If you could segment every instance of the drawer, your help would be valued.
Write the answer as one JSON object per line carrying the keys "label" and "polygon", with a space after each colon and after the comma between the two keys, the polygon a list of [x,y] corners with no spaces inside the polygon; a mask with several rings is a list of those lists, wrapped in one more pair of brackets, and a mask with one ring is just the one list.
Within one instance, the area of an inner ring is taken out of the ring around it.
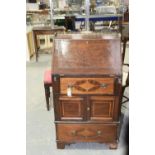
{"label": "drawer", "polygon": [[60,93],[63,94],[67,94],[68,87],[69,89],[70,87],[72,95],[73,94],[114,94],[114,78],[61,78],[60,81]]}
{"label": "drawer", "polygon": [[116,141],[117,137],[117,125],[115,124],[57,124],[57,140],[63,141],[66,142],[84,142],[88,141],[93,142],[97,141],[100,142],[109,142]]}

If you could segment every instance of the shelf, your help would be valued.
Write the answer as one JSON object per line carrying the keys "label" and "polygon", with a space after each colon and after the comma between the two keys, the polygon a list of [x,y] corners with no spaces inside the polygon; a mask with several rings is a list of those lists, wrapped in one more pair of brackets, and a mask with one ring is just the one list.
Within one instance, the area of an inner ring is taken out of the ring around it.
{"label": "shelf", "polygon": [[46,10],[27,10],[26,13],[31,15],[32,14],[49,14],[50,12],[50,10],[48,9],[44,9]]}

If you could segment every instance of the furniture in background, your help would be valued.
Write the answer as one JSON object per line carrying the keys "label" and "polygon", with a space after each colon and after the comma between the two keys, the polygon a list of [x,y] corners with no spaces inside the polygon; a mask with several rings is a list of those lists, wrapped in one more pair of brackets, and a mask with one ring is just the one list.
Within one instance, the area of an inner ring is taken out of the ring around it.
{"label": "furniture in background", "polygon": [[[110,21],[111,24],[113,20],[114,21],[118,21],[118,24],[116,25],[119,25],[119,20],[121,16],[122,19],[123,15],[121,11],[120,12],[120,8],[119,4],[122,3],[118,0],[111,0],[101,1],[83,0],[73,0],[75,1],[69,0],[64,0],[60,1],[54,0],[52,0],[50,1],[51,5],[51,16],[54,24],[56,20],[64,20],[66,15],[74,15],[76,23],[79,22],[81,22],[82,23],[80,27],[76,28],[80,30],[81,28],[87,30],[85,31],[94,30],[94,29],[92,26],[94,22],[99,21]],[[83,24],[84,21],[85,24]],[[80,25],[76,24],[77,25],[79,26]]]}
{"label": "furniture in background", "polygon": [[124,62],[125,57],[126,45],[129,40],[129,36],[122,36],[123,47],[122,60]]}
{"label": "furniture in background", "polygon": [[128,41],[129,43],[129,13],[127,8],[127,12],[126,10],[124,21],[122,23],[121,39],[121,40],[123,44],[122,60],[123,64],[123,70],[122,68],[123,75],[122,80],[123,78],[122,83],[122,106],[124,106],[124,102],[125,103],[129,101],[129,97],[125,96],[125,90],[128,86],[129,88],[129,62],[125,62],[125,55],[127,54],[126,51],[126,46]]}
{"label": "furniture in background", "polygon": [[33,32],[32,31],[28,31],[27,34],[27,41],[29,54],[29,59],[33,56],[35,52],[34,45],[33,36]]}
{"label": "furniture in background", "polygon": [[[114,27],[114,26],[118,28],[114,29],[118,32],[120,31],[121,27],[122,15],[120,14],[117,14],[113,15],[92,15],[89,19],[90,32],[91,31],[105,30],[104,29],[105,27],[109,27],[107,28],[110,29]],[[76,14],[75,18],[74,23],[75,21],[75,29],[76,31],[81,30],[86,30],[85,27],[85,17],[79,15],[77,16]],[[65,17],[62,16],[60,17],[55,16],[54,19],[55,17],[54,21],[55,19],[55,25],[62,26],[64,25],[66,28],[65,24],[66,26],[66,21]]]}
{"label": "furniture in background", "polygon": [[65,26],[66,30],[75,31],[75,16],[65,16]]}
{"label": "furniture in background", "polygon": [[[46,8],[46,9],[41,8],[43,9],[41,9],[38,3],[26,3],[26,13],[27,25],[38,25],[38,24],[43,26],[44,25],[49,26],[50,23],[51,25],[50,13],[50,9]],[[42,6],[44,5],[45,7],[44,3]]]}
{"label": "furniture in background", "polygon": [[[119,31],[120,31],[122,22],[122,15],[120,14],[105,14],[103,15],[92,15],[89,17],[89,21],[90,25],[93,23],[95,31],[97,29],[98,25],[95,23],[100,22],[102,22],[102,29],[104,26],[104,22],[110,22],[108,23],[117,22],[118,29],[116,30]],[[82,16],[76,16],[76,17],[75,21],[77,22],[81,22],[81,23],[85,22],[85,18]],[[110,24],[107,25],[111,26]]]}
{"label": "furniture in background", "polygon": [[[125,15],[124,21],[122,23],[121,39],[121,40],[123,44],[122,60],[123,64],[123,68],[122,72],[123,72],[122,88],[122,106],[124,106],[123,104],[129,101],[129,97],[125,96],[125,90],[128,86],[129,88],[129,65],[128,61],[127,63],[125,62],[126,48],[127,42],[129,42],[129,13],[127,8],[127,12],[126,10],[124,17]],[[123,100],[124,97],[125,100]]]}
{"label": "furniture in background", "polygon": [[37,40],[39,41],[37,43],[39,47],[39,51],[43,51],[41,50],[45,51],[48,51],[48,53],[51,52],[51,48],[53,47],[53,37],[55,36],[51,35],[39,35]]}
{"label": "furniture in background", "polygon": [[123,20],[121,28],[121,40],[123,44],[123,51],[122,58],[122,62],[124,62],[125,55],[126,45],[129,40],[129,23],[128,22],[124,22]]}
{"label": "furniture in background", "polygon": [[[41,52],[50,51],[51,53],[51,50],[48,50],[52,48],[53,44],[53,35],[41,35],[37,36],[37,47],[38,45]],[[35,55],[35,51],[34,38],[33,33],[32,29],[33,31],[33,26],[29,26],[31,25],[27,26],[27,48],[28,46],[27,51],[28,49],[27,58],[28,56],[27,61],[28,61]]]}
{"label": "furniture in background", "polygon": [[104,143],[108,144],[110,149],[116,149],[118,141],[119,135],[118,133],[119,129],[120,120],[119,120],[121,104],[121,89],[122,85],[121,80],[122,69],[121,50],[120,43],[121,39],[119,34],[106,34],[87,33],[83,34],[59,34],[55,37],[54,42],[54,46],[52,66],[52,81],[53,89],[54,109],[56,132],[56,141],[58,149],[65,149],[65,144],[69,144],[79,142],[95,142]]}
{"label": "furniture in background", "polygon": [[27,51],[28,49],[27,54],[27,61],[29,61],[34,54],[35,53],[34,44],[33,37],[32,26],[27,26],[26,30],[27,44]]}
{"label": "furniture in background", "polygon": [[126,12],[124,14],[124,22],[128,22],[129,24],[129,8],[127,6]]}
{"label": "furniture in background", "polygon": [[[75,28],[79,30],[82,28],[82,29],[89,30],[94,30],[93,25],[95,25],[95,22],[101,21],[105,24],[105,21],[110,23],[109,25],[110,27],[112,22],[117,23],[116,25],[119,27],[121,19],[122,19],[123,15],[119,10],[118,3],[116,6],[116,0],[111,0],[104,2],[102,2],[98,3],[97,1],[83,0],[72,1],[68,0],[69,1],[64,0],[60,1],[55,0],[51,0],[49,5],[50,9],[47,9],[39,10],[39,6],[37,4],[34,6],[29,6],[27,3],[27,23],[31,24],[31,18],[33,18],[33,16],[38,16],[37,19],[44,15],[43,20],[38,20],[32,24],[34,24],[41,23],[46,25],[46,26],[50,24],[52,28],[54,28],[56,24],[64,24],[64,23],[66,16],[75,16]],[[82,22],[86,23],[81,25],[78,23],[84,23]],[[99,25],[95,26],[98,27],[98,26]]]}
{"label": "furniture in background", "polygon": [[27,13],[29,15],[31,15],[35,13],[36,14],[49,14],[50,9],[49,11],[49,9],[46,9],[42,10],[27,10],[26,14]]}
{"label": "furniture in background", "polygon": [[36,61],[38,61],[39,53],[38,52],[39,48],[37,42],[37,35],[51,35],[49,34],[55,35],[57,33],[66,31],[65,30],[65,28],[64,27],[60,27],[52,29],[51,27],[34,27],[33,30],[34,39],[35,53],[36,57]]}
{"label": "furniture in background", "polygon": [[52,76],[51,77],[52,73],[51,70],[46,70],[44,73],[44,89],[45,91],[46,105],[48,112],[49,110],[50,106],[49,108],[50,93],[50,89],[52,86],[52,78],[51,80]]}

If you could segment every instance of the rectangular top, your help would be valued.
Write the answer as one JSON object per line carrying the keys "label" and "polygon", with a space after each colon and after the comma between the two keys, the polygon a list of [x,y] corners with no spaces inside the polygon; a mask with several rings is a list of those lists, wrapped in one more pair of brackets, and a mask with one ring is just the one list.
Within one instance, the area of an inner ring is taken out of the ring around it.
{"label": "rectangular top", "polygon": [[83,34],[59,34],[55,37],[54,42],[54,47],[52,64],[52,68],[53,74],[74,75],[117,75],[121,75],[121,56],[120,35],[118,34],[112,34],[90,33],[87,33]]}

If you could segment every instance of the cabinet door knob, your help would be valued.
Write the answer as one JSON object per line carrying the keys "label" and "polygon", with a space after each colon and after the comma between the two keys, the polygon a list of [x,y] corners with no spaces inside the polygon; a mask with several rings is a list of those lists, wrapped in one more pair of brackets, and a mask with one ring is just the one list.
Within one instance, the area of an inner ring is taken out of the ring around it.
{"label": "cabinet door knob", "polygon": [[87,111],[90,111],[90,107],[87,107]]}

